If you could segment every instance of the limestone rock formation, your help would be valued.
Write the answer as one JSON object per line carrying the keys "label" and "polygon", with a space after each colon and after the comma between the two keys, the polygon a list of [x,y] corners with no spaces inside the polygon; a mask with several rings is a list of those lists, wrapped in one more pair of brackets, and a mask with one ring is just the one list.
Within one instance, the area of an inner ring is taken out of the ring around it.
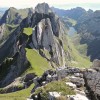
{"label": "limestone rock formation", "polygon": [[0,40],[3,38],[4,28],[5,25],[4,24],[0,26]]}
{"label": "limestone rock formation", "polygon": [[100,60],[96,59],[93,61],[93,63],[92,68],[96,70],[99,70],[100,72]]}
{"label": "limestone rock formation", "polygon": [[90,100],[99,100],[100,98],[100,60],[97,60],[97,59],[93,61],[93,63],[92,68],[94,69],[89,70],[91,69],[89,69],[84,72],[84,76],[85,84],[87,92],[86,91],[88,98],[89,96]]}
{"label": "limestone rock formation", "polygon": [[52,11],[47,3],[41,3],[43,4],[39,4],[35,7],[35,11],[38,13],[41,13],[48,14],[52,12]]}
{"label": "limestone rock formation", "polygon": [[[43,55],[47,58],[50,60],[55,62],[57,64],[61,66],[65,66],[65,61],[64,56],[65,56],[62,44],[64,44],[61,42],[63,41],[59,39],[59,41],[55,35],[53,30],[52,29],[52,24],[49,18],[41,20],[41,23],[40,21],[35,29],[35,31],[33,31],[32,40],[33,40],[33,44],[36,49],[40,49],[40,52],[42,52],[41,49],[45,50],[44,51],[45,52],[41,55]],[[50,57],[48,58],[48,56],[47,56],[45,51],[46,51],[47,50],[49,54],[50,52]],[[61,36],[61,34],[65,34],[63,33],[56,33]],[[56,30],[59,32],[59,31],[57,28]],[[59,29],[62,29],[60,28],[61,26],[60,27],[59,25]],[[60,25],[59,22],[57,23]]]}

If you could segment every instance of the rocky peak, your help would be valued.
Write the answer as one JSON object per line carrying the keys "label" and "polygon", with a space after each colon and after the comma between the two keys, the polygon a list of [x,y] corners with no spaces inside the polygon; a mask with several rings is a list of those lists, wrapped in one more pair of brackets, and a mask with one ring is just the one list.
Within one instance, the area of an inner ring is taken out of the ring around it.
{"label": "rocky peak", "polygon": [[12,7],[11,7],[7,10],[9,11],[18,10],[16,8]]}
{"label": "rocky peak", "polygon": [[[63,24],[58,17],[57,17],[52,13],[51,15],[47,14],[45,14],[49,16],[45,17],[41,16],[44,18],[41,18],[41,19],[37,24],[34,30],[33,29],[32,39],[33,47],[36,49],[40,50],[40,54],[52,62],[53,61],[59,66],[65,66],[65,60],[63,46],[63,35],[65,35],[65,26],[64,28]],[[46,54],[46,50],[48,52],[49,56]]]}
{"label": "rocky peak", "polygon": [[47,3],[40,3],[42,4],[38,4],[35,8],[35,11],[38,13],[42,13],[47,14],[51,12],[52,12],[52,11]]}
{"label": "rocky peak", "polygon": [[22,9],[17,9],[13,7],[11,7],[7,10],[6,11],[2,17],[0,21],[0,25],[4,23],[8,24],[12,24],[11,25],[13,24],[16,25],[21,23],[21,21],[25,18],[31,13],[33,13],[33,9],[32,8]]}
{"label": "rocky peak", "polygon": [[100,16],[100,10],[96,10],[93,15],[95,19],[96,18],[99,18]]}

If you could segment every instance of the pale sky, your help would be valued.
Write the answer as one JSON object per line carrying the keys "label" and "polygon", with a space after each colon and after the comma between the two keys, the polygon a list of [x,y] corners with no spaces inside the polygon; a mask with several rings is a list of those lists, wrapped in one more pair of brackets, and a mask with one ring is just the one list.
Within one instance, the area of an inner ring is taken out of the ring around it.
{"label": "pale sky", "polygon": [[28,8],[33,7],[33,8],[39,3],[45,2],[49,4],[51,6],[58,7],[56,8],[68,9],[78,7],[82,7],[86,9],[90,9],[88,8],[95,10],[97,9],[98,11],[100,8],[100,0],[0,0],[0,7],[8,7],[23,8]]}

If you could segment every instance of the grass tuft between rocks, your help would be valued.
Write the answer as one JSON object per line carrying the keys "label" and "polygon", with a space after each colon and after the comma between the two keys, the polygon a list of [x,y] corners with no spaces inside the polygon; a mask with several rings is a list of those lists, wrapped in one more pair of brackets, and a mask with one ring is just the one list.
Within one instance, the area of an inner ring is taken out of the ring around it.
{"label": "grass tuft between rocks", "polygon": [[61,93],[62,96],[70,95],[74,95],[75,93],[75,92],[72,88],[67,85],[66,85],[65,81],[59,80],[61,81],[54,81],[50,83],[49,83],[43,87],[38,88],[33,95],[34,95],[34,96],[39,94],[40,92],[42,100],[50,100],[48,99],[49,95],[49,92],[57,92]]}

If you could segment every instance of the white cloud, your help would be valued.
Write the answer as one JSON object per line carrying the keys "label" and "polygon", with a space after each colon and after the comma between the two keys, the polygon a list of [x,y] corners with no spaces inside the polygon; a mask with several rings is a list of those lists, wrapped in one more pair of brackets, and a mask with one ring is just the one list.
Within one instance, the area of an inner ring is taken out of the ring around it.
{"label": "white cloud", "polygon": [[91,3],[95,5],[95,4],[99,3],[100,5],[100,0],[0,0],[0,7],[12,7],[21,8],[34,7],[39,3],[45,2],[52,6],[59,6],[60,8],[60,5],[65,5],[66,4],[67,5],[72,3],[73,4],[80,4]]}

